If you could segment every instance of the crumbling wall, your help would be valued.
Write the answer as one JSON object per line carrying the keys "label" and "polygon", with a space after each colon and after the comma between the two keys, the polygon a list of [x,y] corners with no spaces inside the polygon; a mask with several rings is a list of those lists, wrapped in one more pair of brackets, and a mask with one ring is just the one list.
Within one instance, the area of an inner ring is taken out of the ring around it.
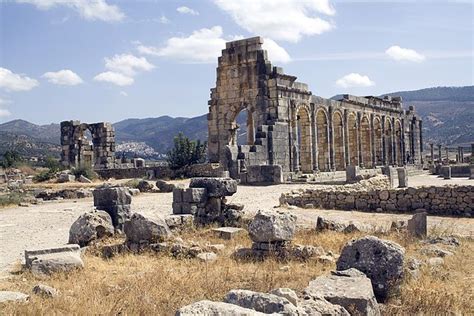
{"label": "crumbling wall", "polygon": [[470,217],[474,215],[474,186],[459,186],[456,185],[439,187],[433,186],[419,187],[415,188],[411,187],[400,189],[384,189],[353,187],[348,186],[340,187],[335,187],[324,189],[309,189],[282,194],[279,201],[283,205],[292,205],[305,208],[317,208],[330,209],[353,210],[372,212],[409,213],[421,208],[425,209],[429,215],[435,215],[461,216]]}

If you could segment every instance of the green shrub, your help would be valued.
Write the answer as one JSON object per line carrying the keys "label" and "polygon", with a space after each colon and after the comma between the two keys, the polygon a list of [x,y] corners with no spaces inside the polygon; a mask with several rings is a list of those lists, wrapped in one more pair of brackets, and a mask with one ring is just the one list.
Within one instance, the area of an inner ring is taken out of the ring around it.
{"label": "green shrub", "polygon": [[132,179],[128,181],[123,185],[130,188],[136,188],[134,189],[138,188],[138,185],[141,180],[139,179]]}
{"label": "green shrub", "polygon": [[76,179],[80,177],[81,175],[91,180],[97,179],[98,177],[98,175],[89,167],[83,167],[85,166],[77,168],[72,169],[72,173],[76,178]]}
{"label": "green shrub", "polygon": [[51,170],[45,170],[36,175],[33,179],[36,182],[43,182],[47,181],[51,179],[55,176],[55,172]]}
{"label": "green shrub", "polygon": [[4,195],[0,195],[0,207],[3,207],[11,205],[17,205],[20,203],[25,201],[25,199],[26,195],[23,193],[16,192],[12,192]]}
{"label": "green shrub", "polygon": [[2,158],[1,165],[5,168],[9,168],[14,167],[20,163],[21,161],[22,163],[22,158],[18,152],[13,150],[7,150],[3,155],[3,160]]}
{"label": "green shrub", "polygon": [[174,139],[174,147],[168,152],[167,156],[167,160],[171,168],[176,170],[185,167],[195,164],[201,163],[205,162],[206,156],[207,142],[201,143],[201,140],[193,141],[188,138],[181,133],[179,133]]}

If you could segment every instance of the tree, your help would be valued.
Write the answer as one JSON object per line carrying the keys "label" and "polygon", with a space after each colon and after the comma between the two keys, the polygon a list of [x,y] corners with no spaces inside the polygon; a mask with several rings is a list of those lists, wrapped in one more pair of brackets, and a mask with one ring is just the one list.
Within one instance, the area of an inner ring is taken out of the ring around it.
{"label": "tree", "polygon": [[193,141],[188,138],[181,133],[179,133],[174,139],[174,147],[168,152],[167,156],[167,160],[169,164],[172,169],[178,169],[195,164],[205,162],[206,156],[207,142],[201,143],[201,140]]}
{"label": "tree", "polygon": [[2,166],[5,168],[9,168],[15,166],[18,162],[22,161],[22,159],[20,155],[17,151],[11,150],[7,150],[3,155]]}

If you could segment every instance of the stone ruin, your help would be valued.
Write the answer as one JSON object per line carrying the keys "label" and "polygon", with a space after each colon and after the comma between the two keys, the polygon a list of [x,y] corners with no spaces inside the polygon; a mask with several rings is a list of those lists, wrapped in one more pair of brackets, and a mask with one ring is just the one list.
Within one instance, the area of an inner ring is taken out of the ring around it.
{"label": "stone ruin", "polygon": [[[272,66],[262,45],[264,41],[260,36],[227,43],[218,60],[216,88],[211,89],[208,119],[208,156],[211,163],[221,163],[233,179],[239,179],[244,183],[278,183],[291,178],[296,174],[312,174],[320,172],[344,170],[349,166],[368,168],[387,165],[402,166],[409,164],[418,166],[422,164],[422,121],[411,106],[404,111],[401,97],[360,97],[345,95],[338,101],[326,99],[313,95],[306,84],[297,82],[295,76],[285,74],[282,68]],[[247,140],[245,144],[238,144],[238,136],[242,131],[237,123],[237,116],[242,112],[247,114],[246,129]]]}
{"label": "stone ruin", "polygon": [[131,195],[128,188],[119,186],[111,186],[106,184],[97,188],[93,191],[94,203],[94,207],[98,210],[102,210],[106,212],[110,215],[114,228],[118,230],[123,230],[123,226],[125,222],[130,218],[131,214]]}
{"label": "stone ruin", "polygon": [[[115,131],[111,123],[106,122],[91,124],[82,123],[79,121],[64,121],[60,123],[61,133],[61,147],[62,145],[61,160],[62,164],[67,167],[89,167],[97,169],[113,168],[115,165]],[[86,138],[87,130],[91,135],[91,139]]]}
{"label": "stone ruin", "polygon": [[217,222],[221,225],[225,225],[234,226],[238,225],[242,218],[243,212],[243,205],[226,203],[226,197],[231,196],[237,191],[237,181],[229,178],[192,178],[190,183],[189,188],[175,188],[173,191],[173,214],[177,216],[183,216],[190,215],[194,216],[194,222],[198,224],[208,224]]}

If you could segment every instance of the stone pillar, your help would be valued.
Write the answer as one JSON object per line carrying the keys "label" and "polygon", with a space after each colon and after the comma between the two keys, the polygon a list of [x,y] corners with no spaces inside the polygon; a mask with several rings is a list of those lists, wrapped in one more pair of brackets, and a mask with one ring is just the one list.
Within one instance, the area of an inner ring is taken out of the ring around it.
{"label": "stone pillar", "polygon": [[387,165],[387,161],[386,144],[385,126],[385,116],[382,116],[381,127],[382,125],[382,163],[385,167]]}
{"label": "stone pillar", "polygon": [[408,174],[406,168],[402,167],[401,168],[397,168],[398,179],[399,183],[398,187],[400,188],[404,188],[408,186]]}
{"label": "stone pillar", "polygon": [[390,158],[392,163],[392,165],[397,165],[397,157],[395,141],[395,118],[392,118],[392,123],[391,121],[392,126],[390,138],[390,145],[392,149],[391,152],[392,154]]}
{"label": "stone pillar", "polygon": [[353,183],[357,181],[357,177],[359,173],[359,168],[358,166],[348,165],[346,168],[346,182],[349,183]]}
{"label": "stone pillar", "polygon": [[347,169],[347,166],[351,164],[350,161],[349,143],[349,139],[348,120],[348,110],[344,108],[343,119],[343,134],[344,154],[345,166]]}
{"label": "stone pillar", "polygon": [[119,230],[122,230],[124,222],[130,217],[131,213],[130,207],[131,201],[131,196],[128,189],[129,188],[117,186],[110,186],[106,184],[97,188],[93,191],[94,201],[94,205],[96,209],[106,211],[111,217],[114,227]]}
{"label": "stone pillar", "polygon": [[371,154],[372,160],[372,165],[375,169],[376,163],[376,158],[375,139],[374,118],[374,116],[371,112],[370,117],[370,136],[371,148],[372,156]]}
{"label": "stone pillar", "polygon": [[312,107],[310,115],[311,117],[311,132],[313,136],[311,139],[312,147],[313,170],[314,171],[319,171],[318,160],[318,145],[317,137],[318,137],[316,129],[316,119],[315,110],[312,103]]}
{"label": "stone pillar", "polygon": [[394,187],[394,185],[395,169],[389,166],[381,166],[382,174],[387,176],[389,180],[390,189]]}
{"label": "stone pillar", "polygon": [[442,145],[438,145],[438,160],[439,164],[442,164],[442,149],[441,151]]}
{"label": "stone pillar", "polygon": [[367,162],[363,161],[362,149],[361,132],[361,116],[360,112],[357,112],[357,141],[358,161],[358,165],[362,167],[362,166],[366,167],[367,166]]}
{"label": "stone pillar", "polygon": [[335,154],[334,141],[333,122],[333,110],[331,105],[328,109],[328,116],[329,136],[329,144],[330,156],[329,154],[330,160],[330,171],[333,171],[335,168]]}
{"label": "stone pillar", "polygon": [[430,154],[431,162],[430,160],[431,165],[434,165],[434,144],[432,143],[430,143]]}
{"label": "stone pillar", "polygon": [[464,149],[461,145],[460,150],[460,151],[461,157],[460,155],[461,159],[461,163],[464,163]]}
{"label": "stone pillar", "polygon": [[456,159],[456,163],[460,163],[460,148],[458,145],[457,150]]}
{"label": "stone pillar", "polygon": [[440,173],[443,177],[445,179],[451,179],[451,167],[449,166],[442,166],[440,169]]}
{"label": "stone pillar", "polygon": [[445,147],[446,157],[446,164],[449,164],[449,148],[447,147]]}

